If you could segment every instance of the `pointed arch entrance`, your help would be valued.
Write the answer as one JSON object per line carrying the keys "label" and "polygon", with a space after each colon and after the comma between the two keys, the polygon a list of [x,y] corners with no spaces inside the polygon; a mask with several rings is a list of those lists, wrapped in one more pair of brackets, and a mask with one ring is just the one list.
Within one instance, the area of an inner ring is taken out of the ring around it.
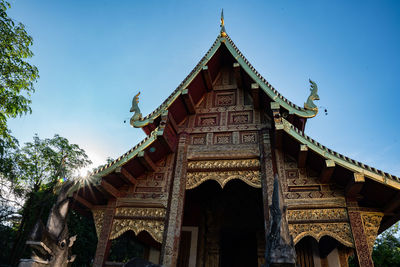
{"label": "pointed arch entrance", "polygon": [[[257,267],[262,263],[264,256],[265,239],[262,195],[261,188],[253,187],[239,179],[233,179],[222,185],[214,180],[207,180],[195,188],[186,191],[180,249],[178,260],[178,267],[201,266],[229,267],[242,266]],[[188,233],[185,234],[185,229],[197,229],[197,240],[188,237]]]}

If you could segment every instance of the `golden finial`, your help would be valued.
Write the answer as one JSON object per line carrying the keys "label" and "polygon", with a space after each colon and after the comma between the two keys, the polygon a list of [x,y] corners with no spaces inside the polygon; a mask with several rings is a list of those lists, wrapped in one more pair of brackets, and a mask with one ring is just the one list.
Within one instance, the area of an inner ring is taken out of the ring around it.
{"label": "golden finial", "polygon": [[226,37],[227,35],[225,30],[224,21],[223,9],[222,8],[221,15],[221,22],[220,27],[221,27],[220,31],[220,35],[223,37]]}

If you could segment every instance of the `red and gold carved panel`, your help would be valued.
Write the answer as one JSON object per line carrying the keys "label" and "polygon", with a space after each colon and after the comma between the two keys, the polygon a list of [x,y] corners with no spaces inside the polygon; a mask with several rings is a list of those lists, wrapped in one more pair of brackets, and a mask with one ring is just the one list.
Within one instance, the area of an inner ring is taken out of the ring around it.
{"label": "red and gold carved panel", "polygon": [[156,168],[154,172],[149,172],[137,178],[137,182],[135,186],[131,189],[129,194],[127,196],[128,198],[144,200],[142,199],[150,199],[162,201],[166,200],[167,195],[168,183],[169,178],[171,174],[171,168],[170,168],[173,163],[173,154],[172,154],[156,162]]}
{"label": "red and gold carved panel", "polygon": [[214,106],[218,107],[225,106],[232,106],[236,105],[236,92],[234,91],[226,91],[222,92],[217,92],[215,93]]}
{"label": "red and gold carved panel", "polygon": [[196,135],[192,135],[191,138],[191,144],[194,145],[206,145],[206,134],[198,134]]}
{"label": "red and gold carved panel", "polygon": [[232,142],[232,133],[218,133],[214,134],[214,142],[212,143],[219,145],[231,144]]}
{"label": "red and gold carved panel", "polygon": [[198,115],[196,119],[196,126],[217,126],[219,125],[220,115],[219,113],[212,113],[210,114],[206,114]]}
{"label": "red and gold carved panel", "polygon": [[238,112],[229,112],[228,115],[228,124],[232,125],[243,124],[248,124],[253,122],[253,120],[252,116],[253,112],[251,111],[242,111]]}
{"label": "red and gold carved panel", "polygon": [[240,132],[240,142],[243,144],[253,144],[257,143],[258,137],[257,132]]}

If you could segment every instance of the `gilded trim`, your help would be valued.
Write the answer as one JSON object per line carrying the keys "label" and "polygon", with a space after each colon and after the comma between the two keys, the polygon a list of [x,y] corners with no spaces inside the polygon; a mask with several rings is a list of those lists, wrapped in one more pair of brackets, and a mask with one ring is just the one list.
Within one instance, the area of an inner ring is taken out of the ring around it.
{"label": "gilded trim", "polygon": [[380,225],[380,223],[384,215],[383,213],[377,212],[361,212],[361,216],[364,228],[364,232],[366,236],[370,253],[372,253],[374,243],[377,236]]}
{"label": "gilded trim", "polygon": [[110,236],[110,240],[117,238],[127,231],[132,230],[137,236],[140,232],[144,231],[148,232],[157,242],[162,243],[163,234],[164,230],[164,222],[157,220],[143,220],[121,219],[114,219],[112,227]]}
{"label": "gilded trim", "polygon": [[115,216],[136,217],[142,217],[161,218],[165,218],[166,212],[167,211],[163,208],[151,208],[143,207],[137,208],[139,207],[121,207],[116,209]]}
{"label": "gilded trim", "polygon": [[233,168],[238,169],[242,168],[246,169],[251,168],[258,168],[260,167],[260,163],[259,159],[244,159],[242,160],[215,160],[193,161],[189,161],[188,164],[188,171],[193,169],[198,170],[222,169],[229,169]]}
{"label": "gilded trim", "polygon": [[104,210],[100,209],[94,209],[96,210],[92,210],[93,217],[95,225],[97,237],[99,238],[100,236],[101,231],[103,226],[104,216]]}
{"label": "gilded trim", "polygon": [[344,208],[325,208],[327,209],[321,208],[323,209],[311,209],[293,210],[291,209],[287,210],[287,217],[289,222],[308,221],[334,220],[344,220],[348,221],[348,217],[347,210]]}
{"label": "gilded trim", "polygon": [[215,180],[222,188],[230,181],[236,179],[242,180],[242,181],[251,186],[257,188],[261,188],[260,172],[252,170],[244,171],[238,170],[240,171],[230,171],[208,172],[188,172],[187,175],[186,189],[192,189],[198,186],[204,182],[208,180]]}
{"label": "gilded trim", "polygon": [[293,238],[295,244],[297,244],[300,240],[306,236],[311,236],[319,242],[323,236],[329,236],[335,239],[339,242],[348,247],[354,247],[354,242],[352,237],[351,230],[349,223],[345,222],[338,223],[315,223],[289,224],[289,231]]}

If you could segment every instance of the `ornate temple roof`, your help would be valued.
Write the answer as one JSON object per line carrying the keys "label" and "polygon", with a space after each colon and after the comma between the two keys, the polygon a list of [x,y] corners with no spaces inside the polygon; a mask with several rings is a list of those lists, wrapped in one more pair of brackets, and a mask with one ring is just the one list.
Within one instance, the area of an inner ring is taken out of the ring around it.
{"label": "ornate temple roof", "polygon": [[133,126],[141,128],[152,122],[171,106],[171,105],[182,93],[190,84],[193,80],[202,70],[208,63],[222,45],[225,45],[232,56],[242,68],[260,87],[270,98],[273,101],[277,102],[283,108],[287,110],[289,114],[293,114],[302,118],[311,118],[317,115],[318,109],[314,110],[303,108],[291,102],[277,91],[250,63],[240,51],[229,36],[229,35],[224,32],[226,34],[219,34],[211,47],[204,56],[189,74],[181,83],[161,105],[152,112],[140,120],[134,122]]}
{"label": "ornate temple roof", "polygon": [[[236,46],[229,36],[225,31],[221,31],[211,47],[204,56],[189,74],[161,105],[152,112],[143,118],[134,122],[134,127],[140,128],[152,123],[163,114],[167,113],[169,108],[172,104],[183,92],[208,63],[222,45],[225,45],[227,49],[244,70],[254,81],[258,83],[261,89],[270,97],[272,101],[277,103],[291,114],[304,118],[310,118],[316,116],[318,110],[311,110],[300,107],[290,101],[283,96],[263,77],[257,71],[249,62]],[[314,151],[323,157],[331,159],[337,164],[355,172],[363,173],[368,177],[374,180],[388,185],[400,190],[400,178],[369,166],[349,158],[326,147],[309,137],[287,120],[283,119],[283,125],[282,129],[302,144],[306,144]],[[135,146],[117,159],[110,163],[101,167],[91,174],[97,178],[106,175],[136,156],[141,151],[142,151],[155,141],[160,134],[159,127],[148,132],[148,136]]]}

